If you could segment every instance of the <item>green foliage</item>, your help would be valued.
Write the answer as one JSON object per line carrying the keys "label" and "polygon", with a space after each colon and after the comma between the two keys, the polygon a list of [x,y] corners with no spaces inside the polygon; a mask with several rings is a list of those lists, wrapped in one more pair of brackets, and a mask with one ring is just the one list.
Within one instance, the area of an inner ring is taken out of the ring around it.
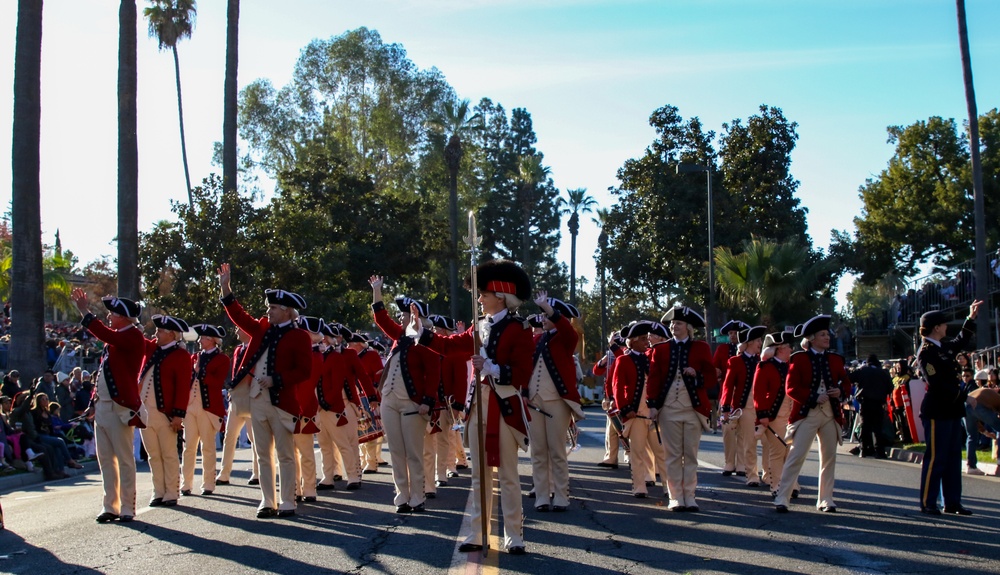
{"label": "green foliage", "polygon": [[[853,236],[844,231],[834,233],[830,251],[843,258],[849,268],[862,275],[862,280],[871,284],[891,271],[906,276],[914,275],[922,262],[930,262],[942,269],[974,257],[974,216],[969,145],[965,129],[961,129],[955,120],[933,117],[904,127],[890,125],[888,141],[897,147],[885,170],[858,188],[864,206],[861,215],[856,218]],[[1000,219],[1000,203],[997,199],[1000,188],[1000,111],[994,108],[979,118],[981,138],[986,215],[987,222]],[[1000,244],[1000,228],[987,225],[987,246]]]}
{"label": "green foliage", "polygon": [[149,0],[151,5],[143,9],[143,15],[148,21],[148,29],[149,37],[156,38],[160,49],[170,49],[175,48],[178,41],[185,38],[190,38],[193,30],[196,7],[196,2],[192,0]]}

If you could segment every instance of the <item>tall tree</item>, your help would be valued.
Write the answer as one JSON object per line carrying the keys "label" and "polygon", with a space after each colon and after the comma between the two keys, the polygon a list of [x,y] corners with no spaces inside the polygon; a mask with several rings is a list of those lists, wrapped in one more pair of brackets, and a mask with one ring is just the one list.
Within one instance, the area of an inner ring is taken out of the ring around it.
{"label": "tall tree", "polygon": [[11,273],[19,281],[13,282],[11,293],[12,314],[10,364],[18,368],[27,380],[41,373],[45,366],[44,344],[42,252],[40,214],[40,119],[42,24],[43,0],[19,0],[15,43],[14,112],[12,135],[12,228]]}
{"label": "tall tree", "polygon": [[576,248],[580,225],[579,220],[579,213],[592,213],[594,208],[597,204],[596,200],[591,196],[587,194],[586,188],[579,188],[567,190],[568,199],[566,201],[567,211],[571,214],[567,225],[571,235],[571,255],[570,278],[570,300],[575,306],[576,300]]}
{"label": "tall tree", "polygon": [[549,180],[550,168],[542,164],[542,157],[539,153],[520,157],[518,165],[518,171],[515,177],[517,184],[518,196],[516,204],[521,216],[521,262],[531,275],[536,272],[531,260],[531,231],[532,215],[536,208],[536,203],[539,198],[539,188]]}
{"label": "tall tree", "polygon": [[174,59],[182,159],[189,205],[193,208],[193,199],[191,189],[191,182],[187,157],[182,98],[181,82],[177,44],[180,40],[191,37],[196,13],[196,0],[150,0],[151,5],[143,9],[143,15],[148,21],[149,36],[157,39],[159,50],[170,49]]}
{"label": "tall tree", "polygon": [[227,13],[226,56],[224,92],[224,117],[222,155],[223,163],[223,186],[228,191],[235,191],[237,187],[237,134],[238,98],[238,48],[240,0],[228,0]]}
{"label": "tall tree", "polygon": [[445,101],[439,116],[432,120],[431,128],[446,135],[448,140],[444,150],[446,163],[449,174],[449,219],[451,239],[449,247],[449,259],[450,315],[454,318],[458,318],[459,288],[458,263],[459,246],[458,219],[458,174],[464,153],[462,138],[466,133],[475,129],[482,115],[470,113],[469,100],[465,99],[457,102]]}
{"label": "tall tree", "polygon": [[[985,205],[982,166],[980,156],[980,141],[978,129],[978,114],[974,88],[964,0],[956,0],[957,14],[965,93],[968,111],[970,137],[971,165],[973,174],[975,237],[975,255],[976,299],[982,301],[987,299],[987,281],[991,273],[987,267],[985,217]],[[977,318],[977,344],[980,349],[987,348],[991,339],[989,333],[990,314],[982,314],[985,317]]]}
{"label": "tall tree", "polygon": [[138,261],[138,163],[137,116],[137,9],[135,0],[121,0],[119,17],[118,90],[118,259],[119,273],[118,296],[139,300],[140,292]]}

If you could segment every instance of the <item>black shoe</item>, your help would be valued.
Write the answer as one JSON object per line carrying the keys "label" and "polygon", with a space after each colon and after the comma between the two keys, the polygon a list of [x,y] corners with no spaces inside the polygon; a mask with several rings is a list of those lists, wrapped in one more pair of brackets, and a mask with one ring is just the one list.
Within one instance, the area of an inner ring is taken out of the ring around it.
{"label": "black shoe", "polygon": [[849,454],[856,455],[861,455],[861,448],[858,446],[856,446],[849,450]]}
{"label": "black shoe", "polygon": [[619,465],[617,463],[613,463],[601,462],[596,465],[599,467],[613,469],[618,469]]}
{"label": "black shoe", "polygon": [[923,505],[920,509],[921,513],[938,516],[942,515],[942,512],[938,508],[934,507],[923,507]]}
{"label": "black shoe", "polygon": [[526,550],[524,546],[513,546],[508,549],[508,553],[511,555],[518,555],[518,556],[526,554]]}
{"label": "black shoe", "polygon": [[204,489],[201,491],[201,495],[204,496],[209,496],[213,494],[213,490],[204,490]]}
{"label": "black shoe", "polygon": [[186,497],[192,495],[192,491],[189,489],[185,490],[183,490],[181,491],[181,495]]}
{"label": "black shoe", "polygon": [[177,501],[176,499],[174,500],[164,500],[161,504],[165,507],[172,507],[177,506]]}
{"label": "black shoe", "polygon": [[760,486],[760,483],[756,481],[751,481],[746,484],[747,487],[751,487],[756,488]]}
{"label": "black shoe", "polygon": [[447,477],[450,478],[455,478],[459,477],[459,474],[456,472],[458,471],[448,471],[447,473]]}
{"label": "black shoe", "polygon": [[303,497],[300,495],[296,495],[295,497],[295,501],[298,502],[302,502]]}
{"label": "black shoe", "polygon": [[343,477],[340,475],[335,474],[333,478],[334,482],[343,480]]}
{"label": "black shoe", "polygon": [[216,483],[217,486],[222,485],[230,485],[230,481],[228,480],[218,480],[217,478]]}
{"label": "black shoe", "polygon": [[645,483],[646,487],[653,487],[655,484],[655,482],[653,481],[646,481]]}
{"label": "black shoe", "polygon": [[277,513],[277,517],[282,518],[286,518],[294,516],[296,513],[294,509],[288,509],[286,510],[279,510]]}
{"label": "black shoe", "polygon": [[411,512],[416,513],[421,513],[425,512],[425,503],[421,503],[411,508]]}
{"label": "black shoe", "polygon": [[277,517],[278,513],[275,509],[267,507],[258,510],[255,517],[263,519]]}
{"label": "black shoe", "polygon": [[119,515],[114,514],[109,512],[105,512],[96,517],[95,521],[99,523],[105,523],[113,521],[119,519]]}
{"label": "black shoe", "polygon": [[553,505],[551,509],[555,512],[566,512],[567,510],[567,506]]}
{"label": "black shoe", "polygon": [[695,513],[700,512],[700,508],[697,506],[687,506],[684,510],[688,512]]}
{"label": "black shoe", "polygon": [[131,522],[134,520],[134,516],[130,515],[122,515],[118,518],[119,522],[126,523]]}
{"label": "black shoe", "polygon": [[535,510],[541,512],[546,512],[550,511],[550,505],[546,504],[542,504],[542,505],[537,506],[536,505]]}
{"label": "black shoe", "polygon": [[823,506],[818,509],[822,512],[829,513],[833,513],[837,512],[837,508],[834,506]]}
{"label": "black shoe", "polygon": [[148,506],[150,507],[155,507],[164,506],[164,502],[162,498],[155,498],[149,501]]}
{"label": "black shoe", "polygon": [[635,493],[632,495],[636,498],[646,498],[647,496],[647,494],[646,493],[638,492],[636,493]]}
{"label": "black shoe", "polygon": [[379,462],[378,465],[380,467],[386,467],[390,466],[389,462],[383,461],[381,462]]}
{"label": "black shoe", "polygon": [[434,492],[425,492],[425,498],[428,499],[436,499],[436,493]]}
{"label": "black shoe", "polygon": [[955,507],[950,507],[946,506],[943,511],[946,514],[953,514],[967,516],[974,514],[972,511],[959,505]]}
{"label": "black shoe", "polygon": [[799,490],[793,490],[791,494],[791,499],[797,499],[799,496]]}
{"label": "black shoe", "polygon": [[774,510],[778,513],[788,513],[789,511],[788,507],[784,505],[776,505]]}
{"label": "black shoe", "polygon": [[316,502],[318,497],[314,496],[306,496],[304,497],[303,498],[303,502]]}
{"label": "black shoe", "polygon": [[409,504],[405,503],[404,504],[396,506],[396,513],[401,514],[407,513],[411,513],[412,509]]}
{"label": "black shoe", "polygon": [[377,469],[367,469],[362,471],[363,474],[376,474],[378,473]]}
{"label": "black shoe", "polygon": [[527,497],[532,499],[536,498],[536,495],[534,491],[532,491],[528,493]]}
{"label": "black shoe", "polygon": [[729,470],[725,470],[721,472],[724,477],[728,477],[733,475],[734,471]]}
{"label": "black shoe", "polygon": [[247,484],[252,486],[261,484],[260,483],[259,478],[253,478],[249,479]]}
{"label": "black shoe", "polygon": [[772,500],[776,499],[778,493],[775,489],[775,491],[771,491],[771,494]]}
{"label": "black shoe", "polygon": [[464,543],[460,545],[459,550],[461,552],[469,552],[480,551],[484,548],[482,545],[470,543]]}
{"label": "black shoe", "polygon": [[668,507],[668,510],[672,512],[684,512],[688,509],[684,506],[679,506],[681,505],[673,507]]}
{"label": "black shoe", "polygon": [[360,483],[356,482],[354,483],[348,483],[345,488],[347,490],[358,490],[360,487]]}
{"label": "black shoe", "polygon": [[316,486],[317,491],[335,490],[335,486],[332,484],[318,483]]}
{"label": "black shoe", "polygon": [[438,487],[443,487],[448,485],[447,481],[446,481],[439,480],[435,482],[435,486]]}
{"label": "black shoe", "polygon": [[747,475],[745,471],[736,471],[735,474],[736,476],[741,477],[746,477],[746,475]]}
{"label": "black shoe", "polygon": [[[456,470],[465,470],[469,469],[469,466],[467,465],[456,465]],[[481,550],[481,546],[479,546],[480,548]]]}

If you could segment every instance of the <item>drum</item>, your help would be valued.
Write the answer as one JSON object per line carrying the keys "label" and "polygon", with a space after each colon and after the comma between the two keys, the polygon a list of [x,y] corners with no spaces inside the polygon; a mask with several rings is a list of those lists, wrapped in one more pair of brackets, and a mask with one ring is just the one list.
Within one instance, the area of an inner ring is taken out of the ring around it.
{"label": "drum", "polygon": [[374,415],[367,397],[361,394],[361,413],[358,419],[358,439],[360,445],[384,436],[384,431],[380,417]]}

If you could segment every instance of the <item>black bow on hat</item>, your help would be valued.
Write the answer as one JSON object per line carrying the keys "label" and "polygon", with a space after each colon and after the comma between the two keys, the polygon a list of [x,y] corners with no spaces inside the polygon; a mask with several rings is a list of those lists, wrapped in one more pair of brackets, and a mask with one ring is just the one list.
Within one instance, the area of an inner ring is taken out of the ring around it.
{"label": "black bow on hat", "polygon": [[303,297],[295,293],[279,289],[269,289],[265,291],[266,299],[269,304],[278,305],[289,307],[296,309],[306,309],[306,302]]}
{"label": "black bow on hat", "polygon": [[200,336],[205,336],[219,338],[223,338],[225,335],[225,329],[221,326],[215,326],[204,323],[196,324],[190,327]]}
{"label": "black bow on hat", "polygon": [[121,298],[113,296],[106,296],[102,298],[102,302],[106,308],[110,311],[123,316],[131,318],[137,318],[142,311],[143,304],[126,298]]}
{"label": "black bow on hat", "polygon": [[189,331],[190,329],[189,325],[182,319],[166,315],[156,314],[151,318],[156,328],[183,333]]}

